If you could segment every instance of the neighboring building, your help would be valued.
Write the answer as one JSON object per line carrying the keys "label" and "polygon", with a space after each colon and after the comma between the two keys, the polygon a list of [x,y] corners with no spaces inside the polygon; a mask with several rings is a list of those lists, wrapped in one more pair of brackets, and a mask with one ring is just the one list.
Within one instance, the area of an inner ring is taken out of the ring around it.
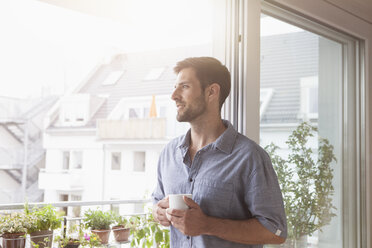
{"label": "neighboring building", "polygon": [[[308,121],[316,125],[318,122],[318,90],[319,58],[319,36],[306,31],[267,36],[261,37],[261,92],[260,96],[261,106],[260,144],[264,146],[273,142],[281,147],[285,154],[286,146],[285,141],[298,124],[303,121]],[[317,142],[314,138],[312,146],[317,148]]]}
{"label": "neighboring building", "polygon": [[0,203],[10,203],[27,201],[32,202],[43,200],[43,191],[38,189],[38,177],[39,169],[44,167],[45,152],[42,146],[42,125],[44,116],[47,110],[54,104],[57,99],[56,97],[52,97],[28,100],[5,97],[0,97]]}
{"label": "neighboring building", "polygon": [[[45,121],[44,146],[46,150],[46,168],[40,174],[39,187],[45,191],[45,201],[89,200],[133,199],[142,199],[149,196],[156,183],[156,176],[157,160],[160,152],[164,146],[170,139],[183,133],[188,129],[188,125],[184,123],[179,123],[175,120],[176,112],[176,107],[170,96],[173,90],[176,76],[173,72],[173,68],[177,61],[189,56],[211,56],[211,50],[208,45],[203,45],[148,52],[121,54],[115,56],[109,61],[98,65],[81,85],[70,94],[62,97],[49,113]],[[133,205],[126,208],[121,207],[120,212],[133,212],[143,211],[143,205]],[[70,209],[68,215],[78,215],[79,209]],[[156,108],[156,117],[148,117],[153,115]]]}

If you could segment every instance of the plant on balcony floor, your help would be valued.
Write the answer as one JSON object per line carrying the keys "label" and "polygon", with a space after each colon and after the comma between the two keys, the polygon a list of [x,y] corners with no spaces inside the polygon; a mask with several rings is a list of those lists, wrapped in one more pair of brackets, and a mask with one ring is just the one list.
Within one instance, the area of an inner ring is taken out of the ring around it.
{"label": "plant on balcony floor", "polygon": [[151,210],[148,210],[148,213],[146,215],[138,216],[134,216],[129,220],[132,226],[131,231],[132,239],[131,243],[131,247],[143,247],[152,248],[155,241],[155,246],[159,248],[169,248],[170,244],[169,229],[163,227],[158,223],[154,221]]}
{"label": "plant on balcony floor", "polygon": [[332,202],[332,197],[334,193],[334,189],[332,184],[333,176],[333,170],[331,167],[331,163],[336,160],[332,146],[327,139],[319,138],[318,156],[316,161],[313,159],[315,155],[312,150],[308,145],[309,138],[314,136],[318,129],[305,122],[297,127],[289,137],[287,143],[290,152],[286,160],[275,153],[279,147],[272,143],[265,148],[271,158],[273,166],[276,171],[281,188],[284,202],[287,219],[288,233],[288,238],[286,243],[286,247],[307,247],[306,236],[310,236],[316,231],[329,224],[331,220],[335,215],[334,210],[336,209]]}
{"label": "plant on balcony floor", "polygon": [[8,215],[0,216],[0,234],[3,239],[2,244],[2,248],[25,248],[25,239],[27,230],[31,224],[31,218],[23,213],[13,213]]}
{"label": "plant on balcony floor", "polygon": [[100,239],[102,244],[107,244],[110,232],[110,226],[114,221],[114,219],[111,211],[105,212],[101,210],[97,209],[98,210],[87,210],[84,215],[84,223],[86,228],[90,228],[92,232],[93,233],[99,236]]}
{"label": "plant on balcony floor", "polygon": [[117,214],[115,215],[114,216],[115,224],[112,228],[114,235],[115,241],[117,242],[121,242],[128,241],[128,240],[130,233],[130,225],[131,227],[129,220],[125,217]]}
{"label": "plant on balcony floor", "polygon": [[28,232],[30,235],[31,243],[31,247],[43,248],[47,247],[51,247],[53,239],[53,231],[61,227],[62,221],[63,219],[53,206],[47,205],[41,208],[34,208],[30,210],[27,203],[25,205],[25,213],[30,216],[32,221],[30,227],[28,228]]}
{"label": "plant on balcony floor", "polygon": [[57,235],[55,238],[55,242],[58,243],[58,244],[60,248],[77,248],[81,245],[84,247],[101,247],[102,245],[99,238],[96,234],[86,233],[85,234],[83,230],[83,226],[80,222],[80,224],[76,224],[71,226],[68,231],[67,235],[63,236],[64,235]]}

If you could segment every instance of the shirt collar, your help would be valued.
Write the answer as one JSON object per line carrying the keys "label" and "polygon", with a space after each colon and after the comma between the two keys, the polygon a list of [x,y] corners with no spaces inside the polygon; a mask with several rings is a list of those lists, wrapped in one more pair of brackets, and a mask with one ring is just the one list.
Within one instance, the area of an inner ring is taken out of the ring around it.
{"label": "shirt collar", "polygon": [[224,125],[228,128],[219,136],[215,142],[213,142],[213,146],[225,153],[228,154],[230,154],[231,153],[236,140],[236,137],[238,133],[234,128],[230,122],[226,120],[223,120]]}
{"label": "shirt collar", "polygon": [[[211,144],[211,146],[216,148],[220,150],[225,153],[230,154],[232,150],[235,143],[236,137],[238,133],[234,128],[230,122],[226,120],[222,120],[224,125],[228,128],[218,137],[216,141]],[[190,144],[190,140],[191,130],[190,128],[187,133],[181,138],[180,145],[177,147],[179,148],[183,151],[183,155],[185,155],[188,150]]]}

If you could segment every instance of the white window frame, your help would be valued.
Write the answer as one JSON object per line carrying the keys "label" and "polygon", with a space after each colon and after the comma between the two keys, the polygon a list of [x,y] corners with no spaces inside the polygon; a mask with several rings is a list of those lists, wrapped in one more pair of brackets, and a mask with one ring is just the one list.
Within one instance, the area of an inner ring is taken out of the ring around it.
{"label": "white window frame", "polygon": [[[372,120],[372,104],[368,104],[369,98],[372,94],[372,87],[368,88],[367,82],[371,82],[372,68],[372,63],[368,64],[364,61],[366,52],[361,43],[349,36],[343,36],[326,26],[331,27],[362,38],[366,47],[372,47],[372,38],[371,25],[356,16],[348,13],[326,1],[318,0],[309,1],[303,0],[252,0],[248,1],[231,1],[230,10],[236,8],[235,16],[240,16],[240,20],[232,20],[231,22],[240,24],[233,28],[228,38],[225,52],[227,56],[225,60],[232,73],[232,93],[225,105],[223,116],[232,121],[235,127],[244,134],[259,143],[259,110],[260,102],[258,98],[260,90],[259,83],[259,49],[259,31],[261,11],[265,13],[344,44],[344,65],[347,69],[344,74],[343,91],[343,175],[343,208],[344,216],[342,226],[343,230],[342,234],[344,247],[372,247],[372,196],[372,187],[368,188],[367,185],[372,185],[372,158],[366,154],[372,154],[372,132],[370,132]],[[312,20],[316,20],[327,25],[321,25]],[[235,6],[241,4],[240,9]],[[366,71],[362,70],[366,65]],[[311,17],[305,19],[306,15]]]}

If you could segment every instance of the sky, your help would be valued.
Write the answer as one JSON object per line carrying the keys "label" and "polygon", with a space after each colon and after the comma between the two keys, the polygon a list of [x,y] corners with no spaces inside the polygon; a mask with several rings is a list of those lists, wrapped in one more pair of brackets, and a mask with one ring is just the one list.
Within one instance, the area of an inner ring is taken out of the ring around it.
{"label": "sky", "polygon": [[[112,54],[181,46],[195,44],[210,43],[212,38],[212,23],[211,0],[124,0],[126,8],[118,11],[114,6],[105,6],[105,11],[110,10],[118,16],[122,13],[123,19],[110,18],[110,14],[102,15],[94,15],[56,6],[35,0],[0,0],[0,28],[1,32],[0,47],[0,96],[23,98],[37,97],[53,94],[62,94],[73,88],[83,80],[95,66],[110,59]],[[298,32],[300,29],[265,16],[261,23],[262,36],[290,32]],[[100,6],[89,5],[84,7],[99,11]]]}
{"label": "sky", "polygon": [[[48,94],[60,94],[80,83],[89,72],[97,65],[108,59],[114,54],[120,52],[131,52],[181,46],[187,44],[198,44],[211,41],[211,18],[207,12],[209,1],[185,0],[178,0],[178,5],[170,0],[155,1],[143,0],[128,0],[127,8],[123,13],[126,17],[124,22],[100,16],[96,16],[52,5],[34,0],[0,0],[0,28],[1,32],[0,49],[0,96],[23,98],[36,97]],[[144,1],[149,8],[143,8]],[[191,8],[198,4],[199,8]]]}

